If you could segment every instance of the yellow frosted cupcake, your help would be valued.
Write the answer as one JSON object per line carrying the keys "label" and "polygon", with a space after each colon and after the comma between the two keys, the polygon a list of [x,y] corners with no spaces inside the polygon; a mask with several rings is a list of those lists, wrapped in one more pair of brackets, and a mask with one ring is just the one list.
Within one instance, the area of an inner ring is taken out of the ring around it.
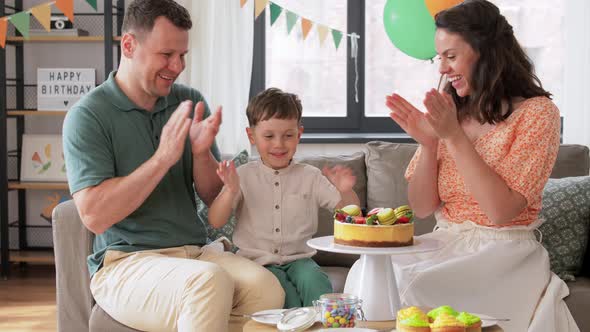
{"label": "yellow frosted cupcake", "polygon": [[415,306],[411,306],[398,311],[396,317],[396,330],[404,332],[430,332],[428,317],[422,310]]}
{"label": "yellow frosted cupcake", "polygon": [[448,314],[448,315],[456,317],[459,313],[450,306],[446,305],[443,305],[429,311],[427,314],[430,320],[430,322],[432,322],[442,313]]}
{"label": "yellow frosted cupcake", "polygon": [[466,312],[462,312],[457,316],[457,320],[463,323],[466,327],[466,332],[481,332],[482,330],[482,323],[481,318],[477,316]]}
{"label": "yellow frosted cupcake", "polygon": [[416,313],[416,314],[402,320],[396,320],[396,331],[401,332],[429,332],[431,331],[429,323],[426,315],[422,316]]}
{"label": "yellow frosted cupcake", "polygon": [[437,316],[435,320],[430,324],[431,332],[466,332],[466,328],[464,324],[458,320],[457,320],[456,316],[451,315],[445,312],[440,312]]}

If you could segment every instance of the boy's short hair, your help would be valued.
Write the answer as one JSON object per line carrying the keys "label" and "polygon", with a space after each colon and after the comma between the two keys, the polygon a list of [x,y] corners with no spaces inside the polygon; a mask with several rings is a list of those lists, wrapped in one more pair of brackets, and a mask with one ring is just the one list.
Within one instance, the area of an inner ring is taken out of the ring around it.
{"label": "boy's short hair", "polygon": [[296,119],[300,124],[302,115],[302,107],[301,102],[297,95],[290,93],[284,92],[280,89],[276,88],[268,88],[251,99],[247,107],[247,116],[250,127],[254,127],[261,121],[268,120],[272,118],[283,119]]}
{"label": "boy's short hair", "polygon": [[190,30],[192,26],[192,21],[188,10],[173,0],[133,0],[125,11],[122,27],[122,32],[151,32],[154,26],[155,20],[161,16],[166,18],[177,27],[186,30]]}

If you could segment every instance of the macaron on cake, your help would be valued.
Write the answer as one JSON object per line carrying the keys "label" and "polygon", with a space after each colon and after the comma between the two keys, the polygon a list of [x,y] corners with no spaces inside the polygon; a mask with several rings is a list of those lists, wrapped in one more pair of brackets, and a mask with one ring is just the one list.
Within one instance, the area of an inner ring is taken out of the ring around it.
{"label": "macaron on cake", "polygon": [[427,315],[420,309],[418,307],[413,306],[398,310],[396,317],[396,331],[407,332],[430,332],[429,320]]}
{"label": "macaron on cake", "polygon": [[349,205],[335,211],[334,216],[334,242],[338,244],[362,247],[394,247],[409,246],[413,244],[414,226],[413,222],[414,216],[412,211],[408,205],[401,206],[395,209],[391,208],[375,208],[368,212],[364,217],[360,208],[356,205]]}

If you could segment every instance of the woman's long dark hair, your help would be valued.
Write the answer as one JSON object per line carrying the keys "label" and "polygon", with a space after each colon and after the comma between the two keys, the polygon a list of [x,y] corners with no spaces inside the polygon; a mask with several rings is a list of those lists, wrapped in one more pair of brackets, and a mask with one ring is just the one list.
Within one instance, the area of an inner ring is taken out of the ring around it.
{"label": "woman's long dark hair", "polygon": [[[451,94],[457,106],[459,121],[471,116],[482,123],[494,124],[504,120],[513,112],[512,97],[519,97],[529,98],[539,96],[545,96],[551,99],[551,94],[542,88],[542,84],[534,72],[534,67],[530,59],[525,53],[514,36],[513,29],[495,5],[485,0],[465,0],[464,2],[439,13],[435,18],[436,29],[444,29],[451,33],[459,34],[480,56],[474,67],[470,82],[471,92],[469,96],[459,97],[450,83],[446,84],[445,91]],[[502,99],[508,99],[508,112],[503,115],[501,105]]]}

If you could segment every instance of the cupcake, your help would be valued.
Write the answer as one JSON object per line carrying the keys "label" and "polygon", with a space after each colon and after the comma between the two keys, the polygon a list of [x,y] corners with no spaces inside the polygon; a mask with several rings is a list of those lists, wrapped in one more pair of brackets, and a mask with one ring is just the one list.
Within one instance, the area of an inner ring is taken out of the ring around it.
{"label": "cupcake", "polygon": [[451,315],[445,312],[440,312],[437,316],[435,320],[430,324],[431,332],[466,332],[466,328],[464,324],[458,320],[457,320],[456,316]]}
{"label": "cupcake", "polygon": [[445,313],[451,316],[455,316],[456,317],[459,313],[452,308],[452,307],[447,305],[443,305],[429,311],[427,315],[432,323],[441,313]]}
{"label": "cupcake", "polygon": [[430,332],[429,324],[429,320],[427,315],[420,309],[417,307],[413,306],[402,309],[397,312],[396,319],[396,331],[415,332]]}
{"label": "cupcake", "polygon": [[429,332],[431,331],[429,323],[426,315],[421,315],[417,313],[409,317],[402,320],[396,320],[396,331],[401,332]]}
{"label": "cupcake", "polygon": [[477,316],[466,312],[461,312],[456,318],[466,326],[466,332],[481,332],[482,330],[482,323],[481,318]]}

